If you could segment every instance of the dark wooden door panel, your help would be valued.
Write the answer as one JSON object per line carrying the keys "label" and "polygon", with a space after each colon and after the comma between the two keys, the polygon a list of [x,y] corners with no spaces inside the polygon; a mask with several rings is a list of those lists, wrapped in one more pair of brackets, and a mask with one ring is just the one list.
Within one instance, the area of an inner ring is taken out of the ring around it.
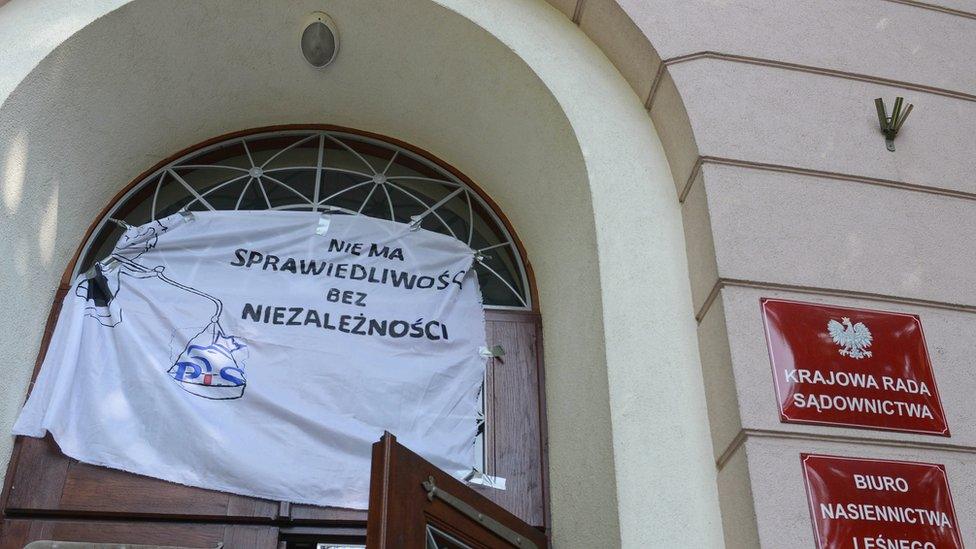
{"label": "dark wooden door panel", "polygon": [[226,548],[255,549],[276,549],[278,542],[278,528],[271,526],[144,522],[115,522],[60,520],[6,519],[4,523],[0,543],[0,548],[7,549],[21,548],[28,543],[41,540],[174,546],[212,549],[222,543]]}
{"label": "dark wooden door panel", "polygon": [[275,518],[278,504],[274,502],[185,486],[103,467],[84,464],[63,455],[49,435],[44,439],[25,437],[19,439],[18,463],[13,472],[7,504],[7,511],[28,512],[44,511],[71,514],[81,513],[101,515],[150,516],[166,516],[222,519],[226,517],[269,519]]}
{"label": "dark wooden door panel", "polygon": [[17,437],[14,451],[11,457],[11,466],[6,481],[8,493],[6,505],[7,509],[57,509],[69,462],[58,449],[50,435],[42,439],[23,437]]}
{"label": "dark wooden door panel", "polygon": [[506,490],[474,486],[476,490],[529,524],[545,527],[545,484],[542,453],[539,365],[541,361],[540,328],[537,315],[510,313],[493,313],[487,325],[487,339],[490,345],[502,345],[505,355],[490,359],[487,365],[486,405],[487,427],[486,436],[487,474],[506,479]]}
{"label": "dark wooden door panel", "polygon": [[[274,518],[278,503],[270,501],[184,486],[157,479],[132,474],[70,460],[58,510],[89,512],[96,514],[118,512],[120,508],[133,515],[172,515],[202,517]],[[104,494],[112,494],[107,499]]]}
{"label": "dark wooden door panel", "polygon": [[543,533],[468,487],[398,443],[388,432],[373,448],[366,549],[426,549],[429,525],[473,547],[483,549],[510,549],[514,547],[546,549],[548,541]]}
{"label": "dark wooden door panel", "polygon": [[317,523],[361,523],[366,521],[367,513],[365,510],[325,507],[301,504],[292,504],[287,515],[281,515],[295,522],[306,523],[310,522]]}

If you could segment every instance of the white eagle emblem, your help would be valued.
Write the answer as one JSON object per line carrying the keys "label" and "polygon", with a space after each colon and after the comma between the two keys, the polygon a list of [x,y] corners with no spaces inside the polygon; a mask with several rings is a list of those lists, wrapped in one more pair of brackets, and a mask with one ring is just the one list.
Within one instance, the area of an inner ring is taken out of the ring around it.
{"label": "white eagle emblem", "polygon": [[842,317],[841,322],[832,319],[828,323],[827,328],[833,342],[842,347],[838,352],[843,356],[847,356],[854,359],[868,358],[872,356],[872,352],[865,349],[871,346],[873,338],[870,331],[865,324],[859,322],[853,325],[848,317]]}

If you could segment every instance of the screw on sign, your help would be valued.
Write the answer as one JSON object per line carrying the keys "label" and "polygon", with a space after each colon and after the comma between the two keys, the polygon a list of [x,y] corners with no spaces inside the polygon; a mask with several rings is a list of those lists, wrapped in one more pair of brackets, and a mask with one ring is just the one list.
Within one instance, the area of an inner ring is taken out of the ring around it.
{"label": "screw on sign", "polygon": [[937,389],[920,321],[917,315],[830,306],[766,298],[762,298],[761,305],[769,352],[782,421],[790,422],[879,429],[948,436],[949,430]]}
{"label": "screw on sign", "polygon": [[821,549],[962,549],[962,544],[945,469],[942,465],[922,463],[802,454],[801,459],[817,546]]}

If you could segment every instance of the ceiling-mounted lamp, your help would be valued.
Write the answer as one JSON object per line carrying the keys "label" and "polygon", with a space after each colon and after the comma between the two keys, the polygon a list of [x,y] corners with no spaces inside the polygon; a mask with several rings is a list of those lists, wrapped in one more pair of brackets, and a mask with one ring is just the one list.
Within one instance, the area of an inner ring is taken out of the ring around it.
{"label": "ceiling-mounted lamp", "polygon": [[339,49],[339,37],[334,21],[326,14],[322,12],[313,12],[308,18],[300,39],[301,53],[308,63],[314,67],[321,69],[332,63],[336,57]]}

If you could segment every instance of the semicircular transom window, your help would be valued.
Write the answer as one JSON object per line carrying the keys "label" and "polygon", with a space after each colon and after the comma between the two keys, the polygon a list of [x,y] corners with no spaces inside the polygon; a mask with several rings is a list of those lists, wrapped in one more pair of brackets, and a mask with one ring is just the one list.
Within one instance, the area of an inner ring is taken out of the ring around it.
{"label": "semicircular transom window", "polygon": [[134,226],[184,210],[305,210],[369,216],[409,223],[417,219],[421,228],[453,236],[477,251],[475,267],[479,275],[485,307],[531,309],[528,277],[514,238],[491,207],[471,186],[435,161],[402,146],[371,137],[340,131],[312,129],[266,132],[237,137],[202,147],[162,166],[130,188],[97,225],[83,251],[75,275],[107,255],[123,230],[121,222]]}

